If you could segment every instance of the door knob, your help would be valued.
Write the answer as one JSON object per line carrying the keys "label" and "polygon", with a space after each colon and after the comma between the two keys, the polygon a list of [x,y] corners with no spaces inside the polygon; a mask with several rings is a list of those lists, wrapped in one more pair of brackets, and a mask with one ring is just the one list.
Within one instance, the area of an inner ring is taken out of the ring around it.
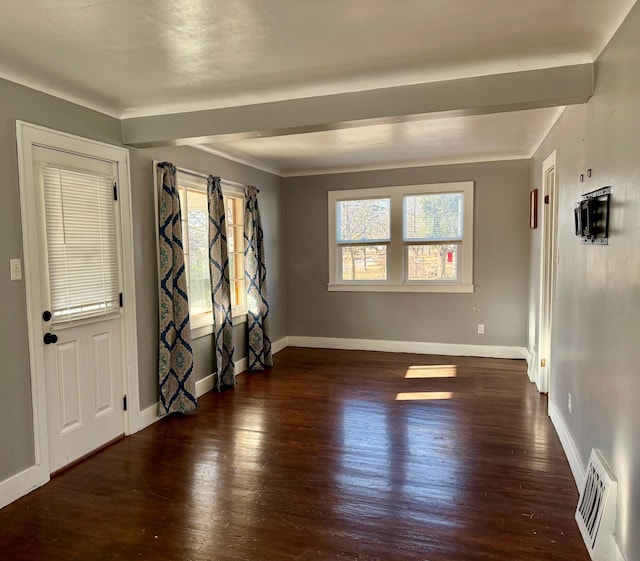
{"label": "door knob", "polygon": [[59,340],[58,339],[57,335],[49,332],[45,334],[43,339],[45,344],[50,344],[55,343]]}

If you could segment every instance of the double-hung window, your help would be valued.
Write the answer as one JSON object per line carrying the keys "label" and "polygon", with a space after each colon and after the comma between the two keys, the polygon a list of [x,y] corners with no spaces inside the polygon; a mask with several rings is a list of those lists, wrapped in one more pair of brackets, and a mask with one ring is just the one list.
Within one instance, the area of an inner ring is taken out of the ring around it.
{"label": "double-hung window", "polygon": [[473,182],[452,183],[336,191],[329,192],[329,291],[354,291],[473,292]]}
{"label": "double-hung window", "polygon": [[[181,209],[183,244],[189,296],[190,318],[192,328],[204,328],[213,325],[209,263],[209,221],[206,180],[190,174],[182,173],[178,169],[177,178]],[[244,195],[242,189],[228,184],[223,181],[222,186],[225,208],[232,314],[235,319],[246,314],[246,299],[244,269]]]}

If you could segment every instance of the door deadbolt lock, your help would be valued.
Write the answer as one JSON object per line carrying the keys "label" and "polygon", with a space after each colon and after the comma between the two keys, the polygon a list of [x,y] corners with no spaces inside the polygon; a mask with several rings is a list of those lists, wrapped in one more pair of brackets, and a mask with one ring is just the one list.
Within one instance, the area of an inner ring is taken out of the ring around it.
{"label": "door deadbolt lock", "polygon": [[44,335],[43,341],[44,339],[44,344],[49,345],[47,344],[57,343],[58,339],[57,335],[54,334],[49,332]]}
{"label": "door deadbolt lock", "polygon": [[51,312],[47,310],[48,311],[44,311],[42,315],[43,320],[47,322],[51,320],[52,316]]}

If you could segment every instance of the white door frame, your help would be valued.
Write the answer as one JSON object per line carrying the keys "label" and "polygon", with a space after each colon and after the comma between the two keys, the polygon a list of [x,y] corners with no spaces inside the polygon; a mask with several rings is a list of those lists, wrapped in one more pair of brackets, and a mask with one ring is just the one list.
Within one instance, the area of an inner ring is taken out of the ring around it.
{"label": "white door frame", "polygon": [[[549,393],[551,368],[550,362],[553,309],[553,302],[555,295],[555,277],[558,258],[557,249],[558,180],[557,159],[557,150],[554,150],[544,161],[542,165],[541,229],[540,301],[538,323],[538,374],[536,378],[536,384],[540,393]],[[552,171],[552,180],[549,179]]]}
{"label": "white door frame", "polygon": [[42,342],[42,329],[41,264],[39,252],[38,233],[34,220],[37,215],[37,206],[32,149],[34,145],[44,146],[116,162],[118,166],[118,190],[123,253],[122,271],[124,302],[123,313],[123,361],[124,387],[127,397],[128,405],[124,420],[125,434],[132,434],[138,431],[139,403],[137,332],[134,274],[133,237],[129,161],[129,151],[125,148],[111,145],[16,120],[24,266],[28,326],[34,441],[35,465],[14,477],[13,493],[20,492],[12,500],[47,482],[49,478],[49,460],[44,352]]}

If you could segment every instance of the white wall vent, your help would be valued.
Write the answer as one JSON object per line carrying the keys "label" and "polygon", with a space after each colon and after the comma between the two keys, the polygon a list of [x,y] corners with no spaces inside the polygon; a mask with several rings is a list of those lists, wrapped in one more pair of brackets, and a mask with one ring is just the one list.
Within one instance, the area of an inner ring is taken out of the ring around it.
{"label": "white wall vent", "polygon": [[575,516],[584,541],[591,557],[594,561],[606,561],[611,558],[613,551],[613,536],[615,529],[617,490],[617,482],[600,451],[596,449],[592,449],[586,473],[584,486],[581,492]]}

